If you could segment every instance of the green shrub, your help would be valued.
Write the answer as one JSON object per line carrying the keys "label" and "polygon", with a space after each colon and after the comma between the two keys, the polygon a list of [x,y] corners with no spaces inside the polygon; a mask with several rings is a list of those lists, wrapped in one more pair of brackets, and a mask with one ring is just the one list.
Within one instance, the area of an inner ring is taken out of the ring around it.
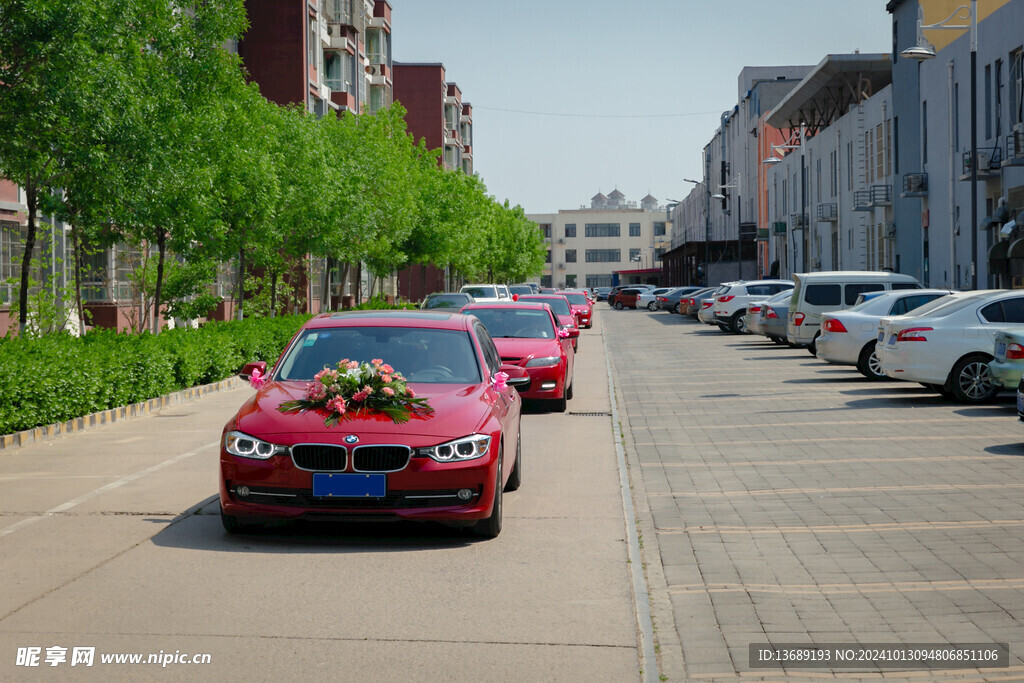
{"label": "green shrub", "polygon": [[190,387],[222,380],[238,372],[246,362],[264,360],[272,364],[294,334],[310,316],[303,315],[209,323],[198,329],[181,328],[167,331],[155,336],[148,333],[136,335],[98,328],[79,338],[65,334],[49,335],[38,339],[11,337],[0,340],[0,435],[64,421],[98,411],[138,402]]}

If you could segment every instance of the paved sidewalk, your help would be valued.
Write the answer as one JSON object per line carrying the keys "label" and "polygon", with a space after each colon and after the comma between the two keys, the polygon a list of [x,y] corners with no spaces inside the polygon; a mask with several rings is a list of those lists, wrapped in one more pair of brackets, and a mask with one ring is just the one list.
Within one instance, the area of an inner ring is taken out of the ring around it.
{"label": "paved sidewalk", "polygon": [[991,406],[963,406],[947,402],[915,384],[866,382],[854,369],[826,365],[807,354],[750,336],[732,336],[680,316],[642,311],[607,311],[603,319],[622,409],[626,444],[639,515],[663,673],[671,680],[721,679],[877,679],[882,675],[865,670],[754,670],[747,661],[750,643],[1010,643],[1009,668],[966,671],[923,670],[886,673],[886,678],[1000,680],[1024,677],[1024,427],[1017,422],[1011,398]]}

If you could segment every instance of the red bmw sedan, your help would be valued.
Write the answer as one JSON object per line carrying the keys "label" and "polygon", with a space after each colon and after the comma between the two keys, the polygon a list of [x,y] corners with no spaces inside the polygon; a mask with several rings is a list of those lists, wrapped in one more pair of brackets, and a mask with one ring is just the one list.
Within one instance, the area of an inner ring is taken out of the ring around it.
{"label": "red bmw sedan", "polygon": [[501,365],[500,356],[484,325],[473,317],[442,311],[364,311],[322,315],[306,322],[268,373],[265,362],[247,364],[241,376],[261,386],[224,427],[220,455],[220,499],[222,524],[229,533],[241,533],[260,522],[275,518],[308,518],[351,521],[430,520],[470,527],[480,536],[495,537],[501,530],[502,492],[518,489],[521,478],[520,420],[521,400],[515,387],[530,381],[525,369]]}
{"label": "red bmw sedan", "polygon": [[528,302],[537,302],[549,304],[555,315],[558,322],[569,334],[574,351],[578,349],[578,339],[580,332],[576,317],[571,309],[569,301],[566,295],[562,293],[550,294],[528,295],[519,297],[519,301]]}
{"label": "red bmw sedan", "polygon": [[559,412],[565,412],[567,400],[572,398],[573,392],[574,351],[549,306],[541,302],[524,301],[522,296],[517,304],[470,304],[462,309],[464,313],[473,315],[482,321],[494,340],[502,362],[522,368],[529,374],[530,384],[521,392],[522,398],[545,400]]}
{"label": "red bmw sedan", "polygon": [[584,292],[566,291],[561,293],[567,298],[572,312],[576,318],[578,327],[588,329],[592,327],[593,304]]}

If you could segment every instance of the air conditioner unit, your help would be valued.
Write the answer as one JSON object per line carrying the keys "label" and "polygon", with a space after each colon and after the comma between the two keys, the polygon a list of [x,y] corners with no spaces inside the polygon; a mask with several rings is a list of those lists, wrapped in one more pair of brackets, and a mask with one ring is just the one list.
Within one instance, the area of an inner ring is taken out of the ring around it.
{"label": "air conditioner unit", "polygon": [[380,74],[380,67],[376,65],[367,66],[365,70],[368,75],[375,76]]}
{"label": "air conditioner unit", "polygon": [[565,264],[563,263],[558,263],[557,266],[558,269],[563,270],[565,269]]}
{"label": "air conditioner unit", "polygon": [[564,244],[565,242],[566,241],[562,238],[559,238],[557,241],[558,244]]}
{"label": "air conditioner unit", "polygon": [[896,235],[896,227],[895,223],[890,221],[886,223],[885,228],[886,231],[885,234],[887,238],[894,238]]}

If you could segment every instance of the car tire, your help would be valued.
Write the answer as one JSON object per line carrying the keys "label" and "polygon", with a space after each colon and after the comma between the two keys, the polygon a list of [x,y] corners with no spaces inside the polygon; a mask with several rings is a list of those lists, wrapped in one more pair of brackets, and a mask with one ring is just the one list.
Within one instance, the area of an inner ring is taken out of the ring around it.
{"label": "car tire", "polygon": [[656,305],[653,301],[647,304],[647,309],[652,312],[656,310]]}
{"label": "car tire", "polygon": [[613,307],[617,310],[623,310],[624,306],[621,302],[617,301],[616,301]]}
{"label": "car tire", "polygon": [[484,519],[479,520],[472,528],[474,535],[485,538],[495,538],[500,534],[502,526],[502,494],[503,490],[502,479],[503,455],[503,447],[499,445],[499,451],[497,471],[495,485],[494,502],[491,515]]}
{"label": "car tire", "polygon": [[238,534],[250,533],[258,527],[258,524],[245,520],[238,516],[228,515],[221,509],[220,514],[221,522],[223,527],[226,532],[233,535]]}
{"label": "car tire", "polygon": [[817,353],[816,352],[816,341],[820,336],[820,332],[815,334],[812,340],[807,349],[811,355],[816,357]]}
{"label": "car tire", "polygon": [[565,399],[569,400],[573,399],[574,391],[574,379],[570,384],[568,388],[565,392]]}
{"label": "car tire", "polygon": [[775,336],[770,339],[776,344],[783,346],[789,346],[788,342],[785,338]]}
{"label": "car tire", "polygon": [[954,398],[959,402],[976,404],[985,403],[991,400],[998,394],[1000,387],[992,382],[988,367],[993,357],[983,354],[972,354],[961,359],[953,366],[947,385]]}
{"label": "car tire", "polygon": [[864,345],[860,353],[857,364],[857,368],[860,373],[868,379],[875,381],[887,379],[887,376],[881,370],[879,361],[875,352],[877,343],[873,340]]}
{"label": "car tire", "polygon": [[680,306],[677,302],[677,304],[675,304],[671,310],[671,313],[676,314],[680,314]]}
{"label": "car tire", "polygon": [[518,490],[521,485],[522,466],[521,445],[521,431],[517,436],[516,457],[513,469],[504,488],[504,492],[512,492]]}
{"label": "car tire", "polygon": [[743,334],[747,328],[743,317],[744,313],[741,311],[734,314],[730,319],[728,325],[730,331],[734,334]]}
{"label": "car tire", "polygon": [[567,398],[563,393],[563,397],[556,399],[551,399],[550,404],[552,411],[562,413],[566,411],[567,407]]}

